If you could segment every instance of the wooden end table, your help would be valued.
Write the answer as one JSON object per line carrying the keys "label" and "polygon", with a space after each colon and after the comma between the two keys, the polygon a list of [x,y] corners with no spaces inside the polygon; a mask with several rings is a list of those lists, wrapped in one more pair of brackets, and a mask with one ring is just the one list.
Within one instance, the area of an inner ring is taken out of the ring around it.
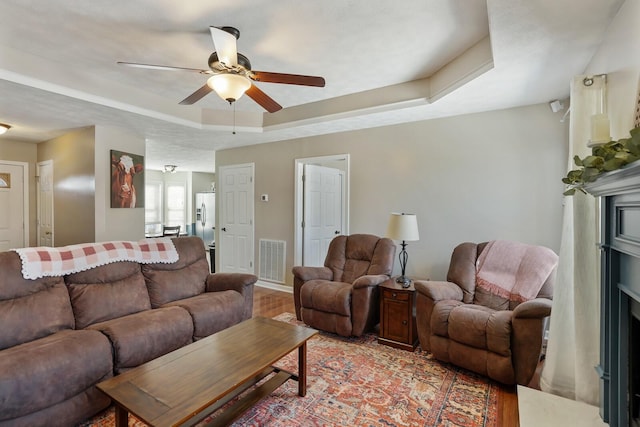
{"label": "wooden end table", "polygon": [[401,283],[397,283],[395,278],[390,278],[379,286],[380,292],[380,325],[378,343],[410,351],[414,351],[418,343],[418,339],[415,315],[415,288],[412,280],[409,287],[403,288]]}
{"label": "wooden end table", "polygon": [[[298,380],[298,396],[306,396],[306,342],[319,331],[266,318],[257,317],[248,320],[174,351],[101,383],[97,387],[112,398],[116,408],[115,415],[116,427],[128,426],[128,412],[152,426],[193,426],[210,414],[220,409],[228,402],[272,373],[272,377],[251,390],[207,425],[212,426],[226,426],[248,409],[289,379]],[[290,372],[271,366],[277,361],[296,349],[298,350],[298,374]]]}

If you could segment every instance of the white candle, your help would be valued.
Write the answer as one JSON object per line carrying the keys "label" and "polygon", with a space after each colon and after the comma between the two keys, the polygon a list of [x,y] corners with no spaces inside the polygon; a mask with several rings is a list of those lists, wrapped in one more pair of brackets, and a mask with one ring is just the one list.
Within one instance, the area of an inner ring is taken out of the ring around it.
{"label": "white candle", "polygon": [[607,142],[611,139],[610,136],[610,125],[609,120],[607,114],[596,114],[591,116],[591,142]]}

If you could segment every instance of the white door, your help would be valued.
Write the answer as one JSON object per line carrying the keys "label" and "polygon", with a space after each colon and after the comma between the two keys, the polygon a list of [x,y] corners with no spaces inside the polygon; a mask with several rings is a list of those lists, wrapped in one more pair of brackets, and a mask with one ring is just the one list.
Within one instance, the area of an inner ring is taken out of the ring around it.
{"label": "white door", "polygon": [[343,224],[342,211],[342,205],[343,172],[338,169],[305,163],[303,181],[304,202],[303,211],[303,266],[323,266],[329,244],[334,237],[342,233]]}
{"label": "white door", "polygon": [[28,164],[18,162],[0,161],[0,251],[6,251],[13,248],[19,248],[27,246],[28,238],[28,215],[27,194],[28,186],[25,184],[28,176]]}
{"label": "white door", "polygon": [[225,272],[254,273],[254,225],[253,221],[254,211],[254,164],[245,165],[227,166],[220,168],[220,188],[218,195],[219,211],[220,215],[218,227],[218,239],[216,239],[216,249],[220,254],[220,271]]}
{"label": "white door", "polygon": [[53,162],[50,160],[37,163],[37,174],[38,178],[37,183],[37,236],[38,246],[54,246],[54,237],[53,233],[54,229],[53,213]]}

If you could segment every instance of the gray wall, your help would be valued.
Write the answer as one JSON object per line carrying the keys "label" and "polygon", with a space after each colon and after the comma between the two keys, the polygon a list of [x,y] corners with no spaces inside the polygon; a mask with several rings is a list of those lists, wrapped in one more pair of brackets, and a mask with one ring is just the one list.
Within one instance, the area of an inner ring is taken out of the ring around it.
{"label": "gray wall", "polygon": [[95,126],[95,242],[114,240],[138,240],[144,238],[144,208],[140,202],[136,208],[110,208],[111,186],[111,150],[117,150],[144,156],[145,152],[145,140],[142,136],[124,129],[102,126]]}
{"label": "gray wall", "polygon": [[144,208],[128,209],[110,209],[110,183],[111,177],[110,150],[114,149],[144,155],[145,141],[141,136],[122,129],[98,126],[74,130],[57,138],[37,144],[2,140],[0,147],[0,157],[4,160],[29,161],[30,210],[29,214],[30,228],[30,246],[37,243],[36,228],[37,213],[35,175],[37,162],[53,160],[54,180],[54,245],[59,246],[88,242],[112,240],[137,240],[144,237]]}
{"label": "gray wall", "polygon": [[53,160],[54,222],[54,246],[60,246],[95,241],[95,231],[94,222],[96,190],[94,172],[95,144],[95,128],[91,127],[71,132],[57,138],[38,144],[38,162]]}
{"label": "gray wall", "polygon": [[[384,235],[390,212],[408,212],[417,214],[421,239],[408,245],[409,260],[406,274],[417,278],[444,279],[452,250],[459,242],[510,239],[547,246],[558,252],[560,243],[563,186],[560,179],[566,174],[568,129],[560,120],[563,113],[553,114],[547,104],[531,106],[285,141],[220,151],[216,153],[216,171],[221,166],[245,163],[255,163],[255,265],[259,262],[257,241],[262,238],[286,240],[287,244],[286,281],[290,285],[293,281],[290,271],[293,263],[294,241],[294,161],[299,158],[348,153],[351,157],[349,233],[369,233]],[[259,195],[269,193],[269,203],[259,203]]]}

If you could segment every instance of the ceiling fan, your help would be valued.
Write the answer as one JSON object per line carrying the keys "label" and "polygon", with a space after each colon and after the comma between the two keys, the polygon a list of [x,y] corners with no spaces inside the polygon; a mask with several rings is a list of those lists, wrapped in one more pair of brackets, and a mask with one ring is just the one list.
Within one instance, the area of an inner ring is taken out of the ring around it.
{"label": "ceiling fan", "polygon": [[278,73],[252,70],[249,58],[237,52],[236,40],[240,37],[240,31],[233,27],[216,27],[210,26],[210,31],[216,51],[211,54],[208,61],[209,70],[191,68],[124,62],[119,61],[118,64],[133,67],[158,70],[181,71],[190,71],[211,76],[204,85],[180,102],[183,105],[191,105],[198,101],[213,90],[224,100],[233,103],[245,93],[252,99],[270,113],[279,111],[283,107],[257,87],[252,81],[320,87],[325,87],[325,81],[323,77]]}

